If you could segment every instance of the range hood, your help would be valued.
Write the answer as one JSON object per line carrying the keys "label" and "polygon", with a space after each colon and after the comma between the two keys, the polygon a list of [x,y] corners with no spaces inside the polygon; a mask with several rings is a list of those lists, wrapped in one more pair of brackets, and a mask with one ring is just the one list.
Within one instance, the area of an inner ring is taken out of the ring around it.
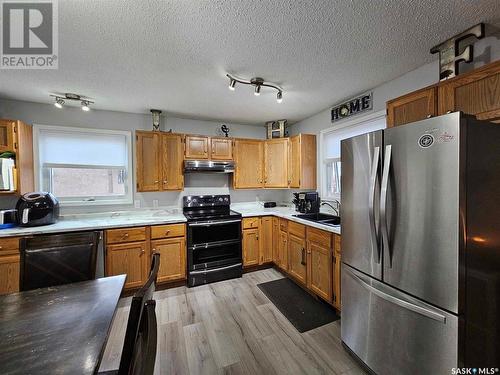
{"label": "range hood", "polygon": [[185,160],[184,165],[184,172],[188,173],[197,172],[220,173],[230,173],[234,172],[234,161],[218,161],[196,160]]}

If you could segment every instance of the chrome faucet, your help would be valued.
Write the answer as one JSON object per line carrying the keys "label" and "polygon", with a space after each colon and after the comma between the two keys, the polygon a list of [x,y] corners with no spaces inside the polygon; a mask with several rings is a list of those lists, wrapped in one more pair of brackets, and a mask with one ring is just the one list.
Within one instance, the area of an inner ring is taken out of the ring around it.
{"label": "chrome faucet", "polygon": [[337,214],[335,215],[340,217],[340,207],[341,205],[339,201],[337,200],[333,200],[333,202],[335,202],[336,207],[334,207],[331,203],[324,201],[322,201],[320,206],[326,205],[330,207],[330,208]]}

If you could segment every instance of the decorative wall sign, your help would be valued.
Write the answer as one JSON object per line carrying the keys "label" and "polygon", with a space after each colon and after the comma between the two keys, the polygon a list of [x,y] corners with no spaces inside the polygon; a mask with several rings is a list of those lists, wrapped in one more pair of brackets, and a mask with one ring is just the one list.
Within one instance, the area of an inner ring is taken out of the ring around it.
{"label": "decorative wall sign", "polygon": [[331,122],[334,122],[372,109],[373,105],[372,100],[372,92],[369,92],[349,100],[336,106],[332,108],[331,113]]}
{"label": "decorative wall sign", "polygon": [[459,43],[465,39],[473,36],[481,40],[485,35],[485,27],[483,23],[480,23],[436,46],[429,50],[431,54],[439,53],[440,65],[440,81],[454,77],[459,74],[459,63],[463,61],[468,63],[473,61],[473,45],[469,44],[463,48],[463,52],[459,53]]}

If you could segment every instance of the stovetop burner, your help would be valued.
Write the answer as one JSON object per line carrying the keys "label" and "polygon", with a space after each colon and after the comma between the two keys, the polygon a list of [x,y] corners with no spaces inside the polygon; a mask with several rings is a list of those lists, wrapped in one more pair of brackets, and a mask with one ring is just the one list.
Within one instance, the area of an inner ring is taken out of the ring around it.
{"label": "stovetop burner", "polygon": [[188,221],[201,220],[222,220],[237,219],[241,218],[241,214],[230,209],[230,195],[205,195],[203,196],[185,196],[183,199],[183,212]]}

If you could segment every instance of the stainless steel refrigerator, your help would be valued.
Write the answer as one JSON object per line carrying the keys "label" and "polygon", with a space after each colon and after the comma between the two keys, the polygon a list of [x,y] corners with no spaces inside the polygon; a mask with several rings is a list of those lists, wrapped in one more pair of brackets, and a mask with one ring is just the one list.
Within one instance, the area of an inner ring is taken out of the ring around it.
{"label": "stainless steel refrigerator", "polygon": [[341,142],[342,175],[341,188],[342,216],[342,310],[341,333],[343,344],[376,374],[450,374],[453,367],[500,367],[500,125],[480,121],[457,112],[418,122],[354,137]]}

